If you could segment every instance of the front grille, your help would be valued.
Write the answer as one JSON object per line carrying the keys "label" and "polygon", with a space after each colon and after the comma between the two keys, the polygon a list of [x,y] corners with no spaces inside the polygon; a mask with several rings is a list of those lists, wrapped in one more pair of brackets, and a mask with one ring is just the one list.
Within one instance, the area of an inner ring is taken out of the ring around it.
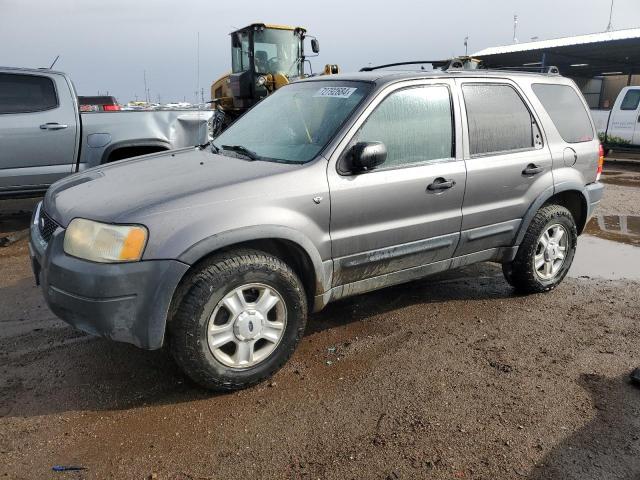
{"label": "front grille", "polygon": [[38,226],[39,232],[43,240],[48,243],[56,229],[57,229],[59,225],[42,209],[41,210],[40,217],[38,221]]}

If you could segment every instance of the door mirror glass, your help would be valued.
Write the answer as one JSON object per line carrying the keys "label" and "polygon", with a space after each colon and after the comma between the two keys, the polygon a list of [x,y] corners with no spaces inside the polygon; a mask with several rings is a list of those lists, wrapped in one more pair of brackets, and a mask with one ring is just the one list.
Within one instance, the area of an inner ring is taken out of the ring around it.
{"label": "door mirror glass", "polygon": [[383,142],[358,142],[351,148],[349,156],[349,170],[353,173],[358,173],[372,170],[385,162],[387,157],[387,149]]}
{"label": "door mirror glass", "polygon": [[320,47],[319,42],[317,39],[313,38],[312,40],[311,38],[311,46],[313,53],[318,54],[320,51]]}

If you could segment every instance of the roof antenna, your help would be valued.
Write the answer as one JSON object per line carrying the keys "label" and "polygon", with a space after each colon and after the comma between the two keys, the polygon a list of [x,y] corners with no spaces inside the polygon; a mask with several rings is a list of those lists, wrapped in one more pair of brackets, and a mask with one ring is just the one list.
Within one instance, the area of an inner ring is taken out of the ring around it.
{"label": "roof antenna", "polygon": [[513,43],[515,44],[519,43],[516,35],[517,31],[518,19],[518,15],[514,15],[513,20]]}
{"label": "roof antenna", "polygon": [[613,30],[612,21],[612,16],[614,4],[614,0],[611,0],[610,13],[608,27],[607,25],[606,31],[609,32]]}
{"label": "roof antenna", "polygon": [[61,55],[57,55],[52,63],[49,68],[49,70],[51,70],[58,60],[60,56]]}

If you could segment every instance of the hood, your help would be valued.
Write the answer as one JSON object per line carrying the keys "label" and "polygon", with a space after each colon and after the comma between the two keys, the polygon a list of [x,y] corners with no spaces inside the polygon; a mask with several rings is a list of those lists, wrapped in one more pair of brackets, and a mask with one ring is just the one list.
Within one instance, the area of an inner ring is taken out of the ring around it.
{"label": "hood", "polygon": [[55,220],[65,228],[73,218],[80,217],[110,223],[136,221],[152,211],[156,214],[161,213],[163,208],[176,210],[176,205],[189,205],[188,197],[199,197],[198,202],[214,203],[218,201],[229,200],[230,193],[226,187],[299,168],[299,165],[260,161],[254,161],[214,154],[210,149],[191,148],[148,155],[97,167],[66,178],[52,185],[45,196],[44,209]]}

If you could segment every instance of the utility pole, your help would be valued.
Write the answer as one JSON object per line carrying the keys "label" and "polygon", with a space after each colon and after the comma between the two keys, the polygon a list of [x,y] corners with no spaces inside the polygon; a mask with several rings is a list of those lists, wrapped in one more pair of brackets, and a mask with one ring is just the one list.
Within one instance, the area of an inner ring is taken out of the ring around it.
{"label": "utility pole", "polygon": [[144,81],[145,97],[146,103],[149,103],[150,101],[149,94],[149,90],[147,86],[146,71],[145,69],[143,72]]}
{"label": "utility pole", "polygon": [[197,34],[197,59],[196,57],[197,68],[196,75],[197,73],[196,84],[196,103],[198,103],[198,93],[200,90],[200,35],[198,31]]}
{"label": "utility pole", "polygon": [[465,56],[468,56],[468,42],[469,36],[467,36],[464,38]]}
{"label": "utility pole", "polygon": [[609,32],[613,30],[612,21],[612,17],[614,4],[614,0],[611,0],[610,11],[609,21],[607,26],[606,31]]}
{"label": "utility pole", "polygon": [[513,21],[513,44],[518,43],[517,35],[518,15],[514,14]]}

